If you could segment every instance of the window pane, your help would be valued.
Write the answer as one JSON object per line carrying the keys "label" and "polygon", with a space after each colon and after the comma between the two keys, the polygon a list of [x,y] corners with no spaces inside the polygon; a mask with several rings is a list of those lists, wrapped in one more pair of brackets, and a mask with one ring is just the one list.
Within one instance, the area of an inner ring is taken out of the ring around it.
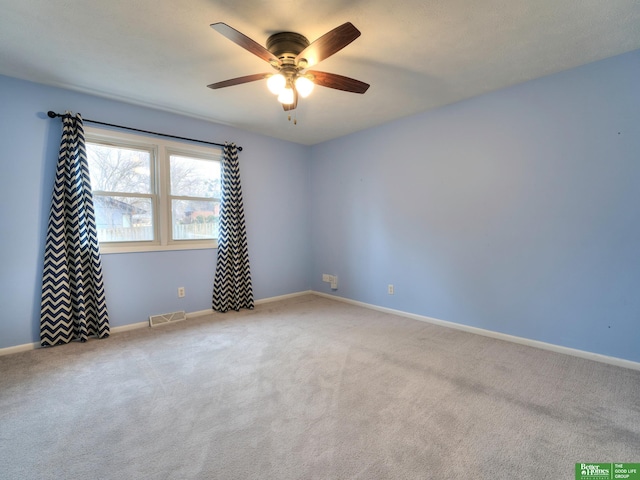
{"label": "window pane", "polygon": [[170,155],[170,177],[171,195],[176,196],[187,196],[220,198],[220,162],[212,160],[194,158],[177,155]]}
{"label": "window pane", "polygon": [[219,221],[219,209],[220,205],[218,201],[202,201],[172,200],[172,215],[173,223],[172,228],[174,240],[203,239],[213,239],[217,238]]}
{"label": "window pane", "polygon": [[100,242],[150,241],[154,239],[153,219],[153,210],[151,198],[109,196],[105,195],[94,195],[94,204],[98,237]]}
{"label": "window pane", "polygon": [[87,143],[86,148],[91,180],[92,190],[97,191],[128,193],[139,193],[148,194],[152,192],[151,181],[151,152],[146,150],[112,146],[93,143]]}

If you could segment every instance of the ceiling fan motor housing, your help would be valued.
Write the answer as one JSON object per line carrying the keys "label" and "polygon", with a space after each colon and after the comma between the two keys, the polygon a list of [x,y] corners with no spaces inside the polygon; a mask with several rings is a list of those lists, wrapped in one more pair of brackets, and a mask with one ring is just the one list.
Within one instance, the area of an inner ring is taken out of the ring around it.
{"label": "ceiling fan motor housing", "polygon": [[293,32],[281,32],[272,35],[267,39],[266,46],[269,51],[282,60],[288,59],[292,60],[310,44],[307,38],[300,34]]}

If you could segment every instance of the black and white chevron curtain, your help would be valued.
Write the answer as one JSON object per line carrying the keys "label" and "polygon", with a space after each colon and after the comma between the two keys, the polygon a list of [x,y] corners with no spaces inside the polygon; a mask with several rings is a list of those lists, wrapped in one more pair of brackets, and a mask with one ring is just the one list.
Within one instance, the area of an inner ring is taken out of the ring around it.
{"label": "black and white chevron curtain", "polygon": [[48,346],[65,343],[75,340],[86,341],[89,336],[108,337],[110,330],[103,281],[102,269],[95,220],[93,201],[85,146],[83,122],[80,114],[73,115],[67,111],[63,118],[63,129],[47,232],[45,248],[41,304],[41,346]]}
{"label": "black and white chevron curtain", "polygon": [[214,281],[212,303],[213,310],[224,312],[245,308],[252,309],[254,305],[243,203],[237,147],[232,143],[225,143],[222,165],[222,175],[220,221],[220,228],[218,242],[217,262]]}

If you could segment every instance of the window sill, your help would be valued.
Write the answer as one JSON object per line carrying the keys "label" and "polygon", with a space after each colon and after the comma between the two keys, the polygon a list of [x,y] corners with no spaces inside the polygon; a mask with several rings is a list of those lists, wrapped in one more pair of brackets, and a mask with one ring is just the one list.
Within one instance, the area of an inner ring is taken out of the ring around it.
{"label": "window sill", "polygon": [[100,253],[103,255],[115,254],[132,253],[156,252],[167,251],[200,250],[209,249],[213,250],[218,248],[217,242],[206,242],[208,243],[184,244],[156,245],[133,245],[129,244],[125,245],[101,244],[100,247]]}

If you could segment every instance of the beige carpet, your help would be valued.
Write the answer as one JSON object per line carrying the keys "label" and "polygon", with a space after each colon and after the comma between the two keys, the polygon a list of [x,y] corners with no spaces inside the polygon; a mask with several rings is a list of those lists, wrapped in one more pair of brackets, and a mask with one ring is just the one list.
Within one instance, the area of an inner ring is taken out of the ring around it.
{"label": "beige carpet", "polygon": [[213,315],[162,327],[125,332],[103,339],[0,357],[0,479],[558,479],[573,479],[575,462],[640,462],[640,372],[465,333],[310,295],[258,306],[255,310]]}

